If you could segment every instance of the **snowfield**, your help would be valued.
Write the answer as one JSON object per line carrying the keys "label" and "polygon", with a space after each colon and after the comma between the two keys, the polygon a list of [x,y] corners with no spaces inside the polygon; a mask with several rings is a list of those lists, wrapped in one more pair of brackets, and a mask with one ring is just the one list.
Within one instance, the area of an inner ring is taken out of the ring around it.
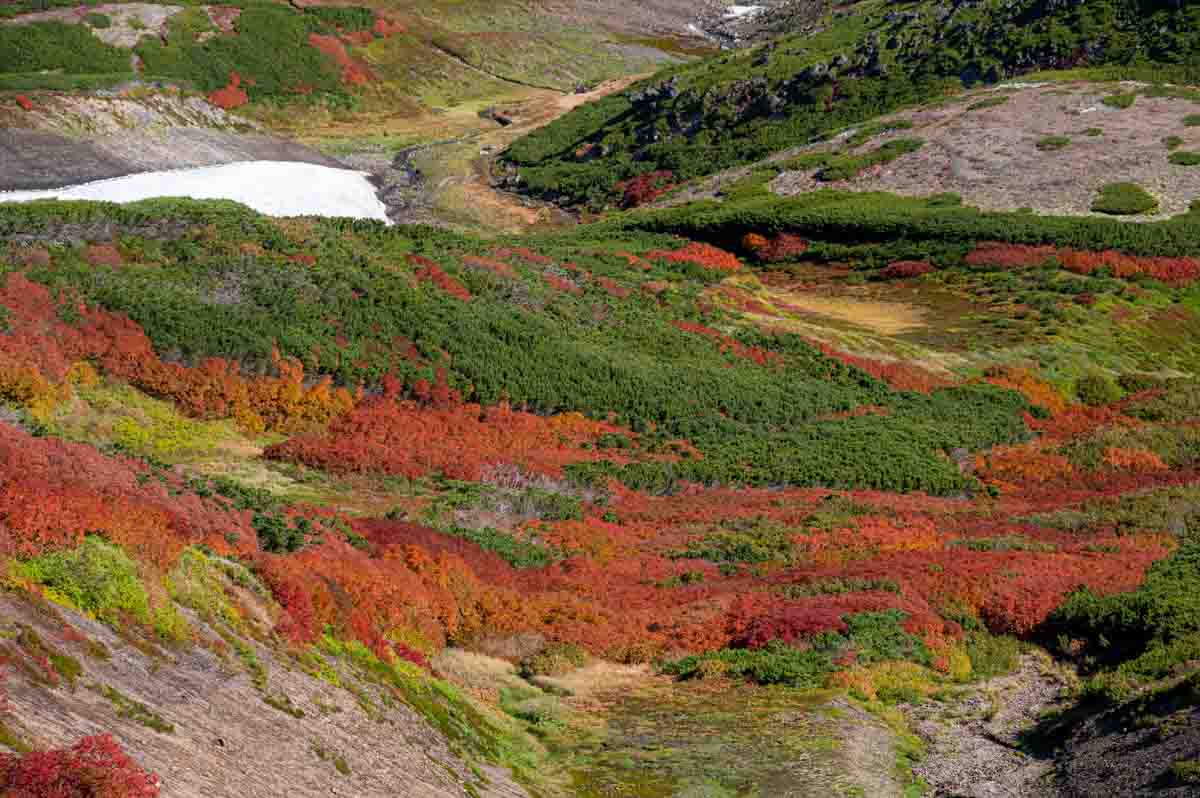
{"label": "snowfield", "polygon": [[280,217],[301,216],[347,217],[388,221],[384,204],[379,199],[367,173],[300,162],[280,161],[252,161],[215,166],[135,174],[123,177],[49,190],[0,192],[0,202],[24,202],[42,199],[93,200],[123,203],[162,197],[188,197],[196,199],[229,199],[243,204],[263,214]]}

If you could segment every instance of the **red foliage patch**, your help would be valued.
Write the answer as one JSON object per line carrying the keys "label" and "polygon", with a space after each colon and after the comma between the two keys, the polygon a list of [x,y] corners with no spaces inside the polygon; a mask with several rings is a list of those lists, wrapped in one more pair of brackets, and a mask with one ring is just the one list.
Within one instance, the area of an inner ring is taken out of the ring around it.
{"label": "red foliage patch", "polygon": [[381,14],[376,17],[372,30],[375,35],[381,38],[387,38],[393,35],[402,34],[407,32],[406,27],[401,23],[387,19],[386,17]]}
{"label": "red foliage patch", "polygon": [[[468,302],[472,299],[472,295],[465,285],[444,272],[436,263],[430,262],[416,272],[416,277],[422,281],[431,282],[446,293],[464,302]],[[419,256],[410,256],[410,260],[414,257]]]}
{"label": "red foliage patch", "polygon": [[552,274],[546,274],[542,277],[548,285],[559,292],[579,295],[583,293],[583,289],[575,283]]}
{"label": "red foliage patch", "polygon": [[1027,268],[1043,265],[1055,258],[1063,268],[1074,273],[1088,275],[1105,268],[1117,277],[1126,279],[1138,276],[1146,276],[1177,286],[1190,284],[1200,277],[1200,258],[1145,257],[1128,255],[1112,250],[1093,252],[1056,248],[1052,246],[1031,246],[984,242],[965,258],[968,265],[1002,268]]}
{"label": "red foliage patch", "polygon": [[691,242],[680,249],[671,251],[660,250],[647,253],[646,258],[653,260],[664,260],[675,263],[688,263],[700,266],[711,271],[732,273],[740,270],[741,264],[736,256],[728,252],[708,244],[700,242]]}
{"label": "red foliage patch", "polygon": [[553,259],[539,254],[527,248],[521,247],[513,248],[501,248],[496,250],[491,254],[496,258],[503,260],[511,260],[514,258],[519,258],[531,264],[544,266],[554,264]]}
{"label": "red foliage patch", "polygon": [[160,791],[160,782],[157,776],[140,768],[109,734],[85,737],[69,749],[31,752],[23,755],[0,754],[0,792],[7,798],[156,798]]}
{"label": "red foliage patch", "polygon": [[237,108],[248,103],[249,98],[245,90],[241,88],[242,79],[237,72],[231,72],[229,84],[225,87],[212,92],[208,98],[213,105],[228,110]]}
{"label": "red foliage patch", "polygon": [[14,99],[17,105],[25,111],[29,112],[33,111],[35,107],[34,104],[26,95],[18,94]]}
{"label": "red foliage patch", "polygon": [[931,273],[935,270],[932,264],[925,261],[895,261],[881,271],[881,275],[886,279],[908,279]]}
{"label": "red foliage patch", "polygon": [[308,43],[336,63],[340,70],[342,82],[348,85],[363,85],[377,79],[366,64],[350,55],[341,39],[336,36],[313,33],[309,35]]}
{"label": "red foliage patch", "polygon": [[124,264],[124,259],[117,247],[111,244],[91,244],[84,250],[84,259],[92,266],[118,267]]}
{"label": "red foliage patch", "polygon": [[215,357],[194,367],[162,362],[141,327],[124,316],[79,304],[75,305],[80,321],[73,325],[61,321],[59,307],[68,301],[55,299],[46,288],[14,272],[0,287],[0,305],[8,310],[9,333],[0,337],[0,364],[21,365],[40,380],[61,383],[74,363],[87,360],[98,365],[107,373],[126,380],[153,395],[172,399],[188,414],[204,418],[235,418],[249,430],[302,428],[312,423],[322,423],[350,409],[356,400],[346,389],[335,389],[329,377],[307,387],[303,367],[297,362],[276,356],[274,364],[279,376],[255,379],[240,376],[238,365]]}
{"label": "red foliage patch", "polygon": [[796,235],[788,233],[782,233],[770,238],[759,234],[751,233],[743,237],[742,242],[743,248],[748,251],[758,260],[764,262],[775,262],[795,259],[806,252],[809,247],[809,242]]}
{"label": "red foliage patch", "polygon": [[634,208],[650,203],[675,187],[673,171],[665,170],[660,170],[641,175],[632,179],[618,183],[615,188],[622,193],[622,208]]}
{"label": "red foliage patch", "polygon": [[362,404],[357,410],[332,423],[327,435],[298,437],[269,448],[264,455],[273,459],[293,461],[338,472],[370,472],[417,477],[441,472],[455,479],[480,480],[490,467],[512,463],[534,473],[558,476],[565,464],[604,458],[603,451],[582,448],[584,444],[593,445],[603,434],[620,432],[620,428],[570,413],[547,418],[511,409],[507,404],[484,408],[476,404],[459,404],[451,395],[431,398],[438,407],[424,407],[413,401],[398,402],[385,396]]}

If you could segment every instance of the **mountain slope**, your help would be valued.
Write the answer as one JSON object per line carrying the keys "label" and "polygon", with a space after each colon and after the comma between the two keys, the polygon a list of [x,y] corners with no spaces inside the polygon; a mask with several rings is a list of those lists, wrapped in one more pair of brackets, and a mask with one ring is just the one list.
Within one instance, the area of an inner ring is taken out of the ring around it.
{"label": "mountain slope", "polygon": [[677,183],[761,158],[788,147],[804,144],[901,107],[938,99],[954,89],[1044,69],[1109,68],[1108,76],[1143,76],[1154,81],[1192,76],[1200,48],[1197,11],[1193,6],[1108,0],[1098,3],[989,2],[949,6],[932,3],[889,4],[866,1],[828,13],[814,32],[786,36],[759,47],[668,70],[647,83],[568,116],[512,146],[505,156],[515,171],[514,184],[536,195],[600,208],[615,201],[618,184],[642,174],[667,171]]}

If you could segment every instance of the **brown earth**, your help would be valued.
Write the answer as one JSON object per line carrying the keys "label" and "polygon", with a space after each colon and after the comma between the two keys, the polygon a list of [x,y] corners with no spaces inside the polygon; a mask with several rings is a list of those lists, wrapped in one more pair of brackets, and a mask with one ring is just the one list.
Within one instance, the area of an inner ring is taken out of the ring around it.
{"label": "brown earth", "polygon": [[[162,778],[162,798],[314,798],[318,796],[448,798],[484,795],[499,798],[522,798],[527,793],[502,769],[482,765],[483,779],[452,751],[443,736],[407,706],[392,699],[384,688],[362,680],[344,665],[336,666],[344,688],[313,678],[253,639],[245,642],[266,671],[266,693],[255,686],[241,659],[230,652],[218,657],[213,646],[136,647],[102,624],[63,609],[37,609],[9,593],[0,595],[0,640],[12,641],[25,629],[34,631],[43,643],[83,664],[77,680],[54,687],[33,681],[23,668],[10,662],[4,673],[10,708],[0,719],[0,727],[33,747],[64,747],[87,735],[109,732],[146,768]],[[264,694],[287,700],[304,715],[301,719],[265,703]],[[270,612],[243,590],[258,625],[271,623]],[[136,702],[174,730],[159,731],[144,724],[150,714],[128,710]],[[204,638],[220,640],[211,628],[192,615],[189,619]],[[109,687],[123,696],[125,711],[104,694]],[[64,636],[64,619],[74,631]]]}

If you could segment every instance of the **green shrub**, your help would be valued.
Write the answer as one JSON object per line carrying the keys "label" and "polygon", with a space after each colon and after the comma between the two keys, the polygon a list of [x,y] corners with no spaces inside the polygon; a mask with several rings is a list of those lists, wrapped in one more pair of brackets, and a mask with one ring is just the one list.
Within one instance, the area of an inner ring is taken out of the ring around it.
{"label": "green shrub", "polygon": [[1174,150],[1183,144],[1184,140],[1177,136],[1167,136],[1161,141],[1168,150]]}
{"label": "green shrub", "polygon": [[1172,644],[1200,634],[1200,592],[1194,588],[1200,581],[1200,544],[1188,540],[1172,556],[1151,567],[1142,586],[1135,591],[1102,597],[1085,590],[1072,594],[1047,622],[1045,633],[1049,638],[1082,642],[1082,654],[1093,667],[1120,667],[1125,677],[1157,678],[1169,671],[1170,666],[1187,660],[1162,655],[1170,651],[1183,658],[1195,655],[1195,646],[1171,648]]}
{"label": "green shrub", "polygon": [[1170,163],[1174,165],[1187,166],[1196,166],[1200,165],[1200,152],[1182,151],[1178,151],[1171,154],[1169,158]]}
{"label": "green shrub", "polygon": [[520,674],[527,679],[536,676],[562,676],[584,666],[589,659],[587,651],[577,645],[566,643],[551,643],[537,653],[523,660],[520,665]]}
{"label": "green shrub", "polygon": [[1101,128],[1093,127],[1084,130],[1084,135],[1091,137],[1098,137],[1103,135],[1105,131]]}
{"label": "green shrub", "polygon": [[1071,139],[1065,136],[1056,135],[1045,137],[1038,141],[1036,145],[1038,150],[1047,151],[1055,151],[1063,149],[1071,143]]}
{"label": "green shrub", "polygon": [[1132,107],[1137,99],[1136,93],[1116,93],[1102,98],[1101,102],[1107,106],[1119,109],[1126,109]]}
{"label": "green shrub", "polygon": [[0,26],[0,73],[24,73],[60,70],[66,73],[81,73],[86,74],[130,72],[128,52],[109,45],[97,38],[88,27],[52,21],[15,25]]}
{"label": "green shrub", "polygon": [[1159,205],[1158,200],[1136,184],[1129,182],[1109,183],[1102,187],[1098,196],[1090,208],[1096,212],[1112,215],[1138,215],[1155,210]]}
{"label": "green shrub", "polygon": [[1182,121],[1183,125],[1189,127],[1200,127],[1200,114],[1191,114],[1184,117]]}
{"label": "green shrub", "polygon": [[115,624],[125,614],[140,622],[150,623],[151,615],[148,595],[139,575],[137,564],[119,547],[97,537],[88,536],[82,545],[73,550],[51,553],[20,563],[16,567],[22,576],[45,587],[50,595],[80,610]]}
{"label": "green shrub", "polygon": [[1113,378],[1106,374],[1100,373],[1093,373],[1080,378],[1076,383],[1075,389],[1076,395],[1081,402],[1090,406],[1106,405],[1120,400],[1123,395],[1121,388]]}
{"label": "green shrub", "polygon": [[105,29],[111,27],[112,21],[110,17],[104,14],[92,12],[85,15],[84,19],[87,25],[99,29]]}

